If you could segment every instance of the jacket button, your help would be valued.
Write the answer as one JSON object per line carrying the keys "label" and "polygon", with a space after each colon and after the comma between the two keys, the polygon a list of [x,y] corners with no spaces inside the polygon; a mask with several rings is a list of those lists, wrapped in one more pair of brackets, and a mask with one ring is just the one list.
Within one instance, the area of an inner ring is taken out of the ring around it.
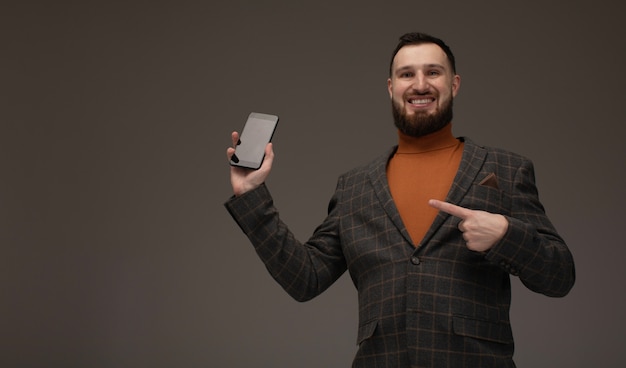
{"label": "jacket button", "polygon": [[411,263],[415,265],[419,265],[420,263],[420,259],[416,256],[412,256],[411,259]]}

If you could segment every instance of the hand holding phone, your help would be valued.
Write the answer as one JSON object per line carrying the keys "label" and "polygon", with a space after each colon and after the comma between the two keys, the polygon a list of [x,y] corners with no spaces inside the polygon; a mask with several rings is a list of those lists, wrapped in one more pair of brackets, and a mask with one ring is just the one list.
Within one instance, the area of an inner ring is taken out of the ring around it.
{"label": "hand holding phone", "polygon": [[265,148],[272,138],[279,119],[278,116],[260,113],[251,112],[245,124],[234,152],[230,159],[230,165],[235,166],[242,167],[256,170],[260,168],[265,155]]}

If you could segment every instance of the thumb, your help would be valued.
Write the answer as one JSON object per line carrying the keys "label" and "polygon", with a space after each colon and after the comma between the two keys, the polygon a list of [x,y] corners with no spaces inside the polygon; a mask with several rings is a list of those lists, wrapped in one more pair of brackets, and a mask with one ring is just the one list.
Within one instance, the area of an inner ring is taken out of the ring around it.
{"label": "thumb", "polygon": [[274,159],[275,155],[273,149],[273,145],[271,142],[266,145],[265,152],[265,156],[262,165],[260,169],[268,171],[270,170],[273,164]]}

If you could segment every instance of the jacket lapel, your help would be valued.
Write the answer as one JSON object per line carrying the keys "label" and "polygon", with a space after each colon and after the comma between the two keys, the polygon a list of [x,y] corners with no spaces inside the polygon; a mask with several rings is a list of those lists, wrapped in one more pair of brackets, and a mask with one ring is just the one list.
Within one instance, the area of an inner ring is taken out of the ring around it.
{"label": "jacket lapel", "polygon": [[[466,194],[479,173],[486,156],[486,150],[475,144],[470,140],[465,138],[461,138],[464,142],[464,150],[457,174],[456,175],[446,198],[446,201],[454,204],[458,204]],[[405,239],[411,244],[413,243],[403,222],[391,195],[387,178],[386,171],[388,161],[395,152],[398,147],[394,147],[387,154],[380,157],[372,163],[368,173],[376,195],[386,213]],[[423,239],[420,242],[418,248],[427,243],[450,215],[442,212],[439,212]]]}
{"label": "jacket lapel", "polygon": [[[464,150],[458,170],[445,201],[458,205],[466,194],[479,173],[484,161],[486,157],[487,151],[483,148],[477,145],[467,138],[461,138],[464,142]],[[433,222],[433,223],[418,246],[426,245],[450,215],[440,211]]]}
{"label": "jacket lapel", "polygon": [[391,156],[396,152],[397,145],[386,154],[381,156],[371,164],[369,171],[369,176],[373,186],[376,195],[382,206],[394,225],[395,225],[405,239],[411,244],[413,244],[409,234],[400,216],[399,212],[391,195],[386,172],[387,164]]}

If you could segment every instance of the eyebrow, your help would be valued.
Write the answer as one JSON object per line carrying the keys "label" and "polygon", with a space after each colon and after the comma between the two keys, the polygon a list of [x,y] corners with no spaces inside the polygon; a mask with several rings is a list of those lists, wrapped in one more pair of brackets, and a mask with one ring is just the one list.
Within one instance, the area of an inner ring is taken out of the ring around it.
{"label": "eyebrow", "polygon": [[[432,64],[427,64],[423,65],[423,67],[430,68],[438,68],[446,70],[445,69],[447,68],[445,66],[441,64],[431,63]],[[403,66],[399,68],[396,69],[396,72],[408,70],[416,69],[415,66],[411,65],[406,65],[408,66]]]}

